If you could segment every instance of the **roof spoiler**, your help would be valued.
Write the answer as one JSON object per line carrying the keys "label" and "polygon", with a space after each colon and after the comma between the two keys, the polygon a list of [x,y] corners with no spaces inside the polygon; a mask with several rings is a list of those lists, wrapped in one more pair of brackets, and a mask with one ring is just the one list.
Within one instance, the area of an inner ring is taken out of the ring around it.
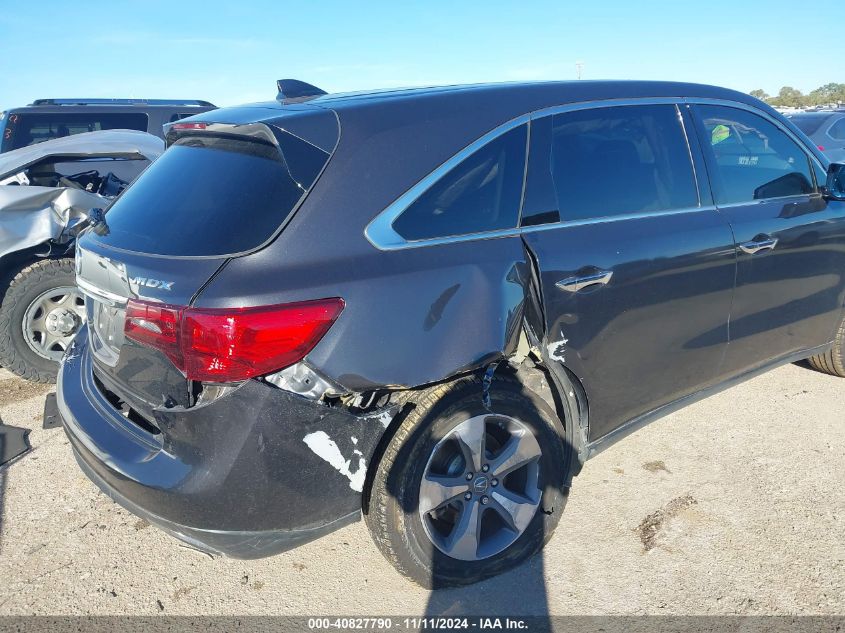
{"label": "roof spoiler", "polygon": [[276,83],[278,91],[276,98],[279,102],[302,101],[312,99],[329,93],[317,87],[302,81],[294,79],[279,79]]}

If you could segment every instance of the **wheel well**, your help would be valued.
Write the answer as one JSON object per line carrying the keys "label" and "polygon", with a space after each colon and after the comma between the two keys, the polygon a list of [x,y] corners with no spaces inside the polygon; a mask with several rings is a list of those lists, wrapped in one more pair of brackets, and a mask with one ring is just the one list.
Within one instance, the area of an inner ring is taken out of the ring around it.
{"label": "wheel well", "polygon": [[38,245],[10,253],[0,257],[0,287],[4,293],[12,278],[22,269],[42,259],[57,259],[72,256],[72,249],[68,252],[57,253],[53,252],[52,244],[47,242]]}
{"label": "wheel well", "polygon": [[[586,396],[579,380],[567,370],[567,388],[562,390],[558,387],[556,378],[543,364],[534,362],[530,359],[526,359],[518,365],[502,360],[494,371],[495,375],[508,375],[517,381],[522,387],[543,399],[555,413],[563,426],[568,447],[564,447],[567,455],[567,487],[571,482],[571,478],[580,472],[582,462],[579,457],[581,453],[581,434],[578,430],[582,422],[586,420]],[[435,383],[421,387],[392,392],[390,401],[402,404],[399,412],[391,421],[379,440],[369,462],[362,494],[362,513],[368,514],[373,480],[376,471],[385,451],[394,437],[397,430],[407,416],[416,407],[415,396],[428,389],[475,375],[483,378],[489,366],[478,372],[463,373]],[[484,397],[482,391],[478,397]]]}
{"label": "wheel well", "polygon": [[5,292],[14,276],[23,268],[38,260],[39,247],[36,247],[8,254],[0,258],[0,299]]}
{"label": "wheel well", "polygon": [[[574,373],[564,367],[562,372],[553,371],[541,361],[535,363],[533,359],[528,359],[514,369],[515,375],[525,387],[544,399],[556,413],[564,427],[567,444],[567,458],[569,462],[567,469],[567,486],[571,482],[571,478],[579,473],[583,464],[583,457],[585,446],[585,434],[588,417],[588,411],[586,394],[580,381]],[[538,388],[537,374],[543,376]]]}
{"label": "wheel well", "polygon": [[16,274],[26,267],[38,261],[45,259],[64,259],[73,257],[74,249],[66,244],[57,248],[50,242],[45,242],[38,245],[10,253],[0,257],[0,298]]}

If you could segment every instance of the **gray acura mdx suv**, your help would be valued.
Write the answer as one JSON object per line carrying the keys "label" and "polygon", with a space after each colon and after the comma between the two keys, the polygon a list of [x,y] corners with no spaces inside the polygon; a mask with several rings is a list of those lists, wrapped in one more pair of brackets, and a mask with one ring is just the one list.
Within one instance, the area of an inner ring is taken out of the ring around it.
{"label": "gray acura mdx suv", "polygon": [[77,283],[86,296],[87,326],[65,355],[58,382],[58,405],[79,466],[103,491],[135,513],[201,550],[247,558],[276,554],[364,516],[379,548],[401,572],[427,587],[470,583],[508,569],[543,547],[559,520],[574,476],[586,459],[655,418],[770,368],[806,358],[818,369],[845,377],[845,184],[841,165],[831,165],[803,134],[768,106],[744,94],[709,86],[654,82],[569,82],[465,86],[329,95],[303,83],[282,81],[277,102],[216,110],[170,126],[166,151],[78,241]]}

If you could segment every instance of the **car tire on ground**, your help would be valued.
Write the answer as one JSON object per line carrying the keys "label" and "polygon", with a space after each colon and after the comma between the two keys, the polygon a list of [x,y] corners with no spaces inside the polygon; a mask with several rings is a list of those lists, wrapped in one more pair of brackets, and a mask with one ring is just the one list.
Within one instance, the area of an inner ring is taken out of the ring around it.
{"label": "car tire on ground", "polygon": [[[25,266],[13,275],[0,304],[0,365],[25,379],[43,383],[53,383],[56,379],[60,357],[69,341],[84,321],[84,310],[81,297],[76,289],[73,259],[45,259]],[[27,341],[27,330],[32,338],[34,327],[41,331],[34,333],[35,339]]]}
{"label": "car tire on ground", "polygon": [[843,319],[837,331],[832,348],[827,352],[809,358],[808,361],[812,367],[818,371],[840,377],[845,377],[845,319]]}
{"label": "car tire on ground", "polygon": [[[567,501],[565,435],[559,418],[543,399],[529,391],[511,376],[496,377],[490,388],[490,410],[483,407],[481,379],[473,377],[430,388],[414,398],[415,405],[391,438],[372,478],[366,523],[380,551],[400,572],[427,589],[470,584],[506,571],[538,552],[551,537]],[[484,429],[484,442],[479,448],[480,430]]]}

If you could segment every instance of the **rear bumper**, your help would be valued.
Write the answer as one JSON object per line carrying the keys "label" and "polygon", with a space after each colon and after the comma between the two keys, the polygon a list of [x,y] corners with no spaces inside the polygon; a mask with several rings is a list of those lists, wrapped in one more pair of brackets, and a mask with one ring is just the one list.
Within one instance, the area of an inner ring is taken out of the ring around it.
{"label": "rear bumper", "polygon": [[[355,416],[341,408],[330,407],[257,381],[249,381],[211,403],[190,408],[156,409],[155,422],[161,432],[154,435],[124,417],[110,404],[94,381],[92,359],[87,347],[87,334],[82,332],[63,363],[58,377],[57,402],[66,432],[82,470],[103,491],[125,508],[174,536],[202,550],[239,558],[259,558],[290,549],[352,522],[360,515],[362,475],[354,475],[367,467],[384,429],[382,416]],[[339,453],[347,464],[338,471],[338,460],[330,457]]]}
{"label": "rear bumper", "polygon": [[100,477],[81,455],[79,451],[75,451],[75,457],[81,469],[96,486],[113,500],[130,512],[178,539],[204,552],[241,559],[251,559],[271,556],[292,549],[358,520],[358,511],[316,528],[293,530],[239,531],[224,531],[194,528],[178,524],[156,515],[141,507],[124,496]]}

